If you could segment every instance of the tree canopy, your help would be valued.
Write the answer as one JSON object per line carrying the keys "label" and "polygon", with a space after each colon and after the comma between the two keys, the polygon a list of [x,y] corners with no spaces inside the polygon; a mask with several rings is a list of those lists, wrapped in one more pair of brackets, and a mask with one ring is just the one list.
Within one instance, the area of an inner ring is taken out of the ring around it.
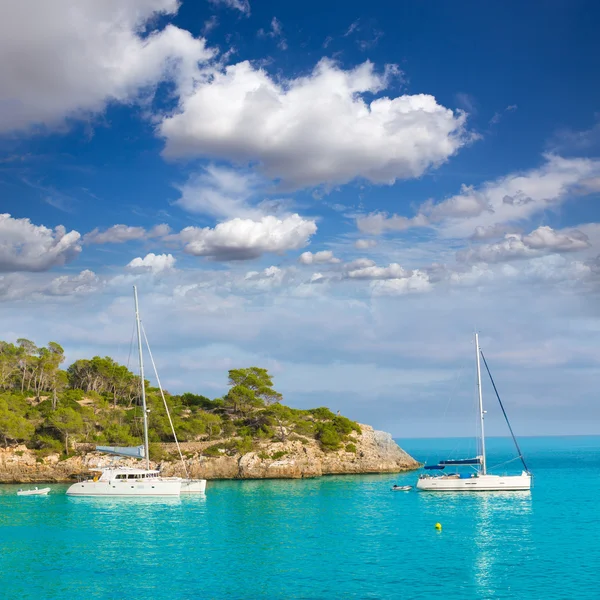
{"label": "tree canopy", "polygon": [[[65,359],[63,348],[55,341],[39,348],[30,340],[22,338],[13,343],[0,341],[0,440],[5,444],[24,443],[42,453],[61,451],[71,453],[73,442],[122,445],[136,445],[142,442],[142,417],[139,402],[141,384],[140,377],[108,356],[75,360],[65,371],[61,367]],[[207,452],[247,452],[260,440],[318,439],[324,449],[335,450],[354,432],[361,432],[357,424],[324,408],[301,410],[282,405],[283,395],[275,390],[272,377],[266,369],[255,367],[231,369],[228,374],[229,389],[223,397],[212,399],[204,395],[188,392],[179,395],[165,394],[178,439],[182,441],[211,440],[215,443]],[[159,391],[144,381],[149,410],[151,442],[171,442],[174,438]]]}

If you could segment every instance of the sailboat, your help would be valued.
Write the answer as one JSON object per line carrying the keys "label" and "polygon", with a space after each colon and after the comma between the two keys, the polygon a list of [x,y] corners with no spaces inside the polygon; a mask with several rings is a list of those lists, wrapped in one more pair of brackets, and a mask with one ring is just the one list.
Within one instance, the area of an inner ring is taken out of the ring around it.
{"label": "sailboat", "polygon": [[[506,491],[531,490],[532,475],[528,469],[509,421],[495,384],[479,345],[479,340],[477,332],[475,338],[477,375],[478,402],[480,429],[480,453],[477,457],[455,460],[443,460],[435,465],[425,465],[425,471],[437,471],[435,475],[428,473],[421,475],[417,482],[417,489],[425,491]],[[481,368],[480,357],[484,362],[485,366],[508,426],[520,459],[523,465],[523,471],[518,475],[496,475],[488,473],[486,457],[484,426],[484,415],[481,379]],[[448,467],[467,467],[471,471],[451,473],[441,473]]]}
{"label": "sailboat", "polygon": [[206,479],[190,479],[187,473],[187,468],[182,454],[151,351],[144,331],[144,336],[159,388],[186,476],[186,478],[162,476],[159,470],[150,469],[148,426],[148,411],[146,403],[142,340],[142,327],[139,315],[137,288],[133,285],[141,386],[141,399],[143,419],[144,444],[136,447],[96,446],[96,450],[116,457],[145,459],[145,468],[134,468],[119,466],[91,469],[96,475],[91,479],[73,484],[67,490],[68,496],[179,496],[183,493],[204,493],[206,488]]}

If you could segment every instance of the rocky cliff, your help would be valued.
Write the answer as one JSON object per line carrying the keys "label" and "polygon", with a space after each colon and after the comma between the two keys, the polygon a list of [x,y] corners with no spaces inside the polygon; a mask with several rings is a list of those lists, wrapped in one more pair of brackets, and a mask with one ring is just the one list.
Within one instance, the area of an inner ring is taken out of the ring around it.
{"label": "rocky cliff", "polygon": [[[366,425],[361,425],[362,434],[352,433],[352,443],[340,450],[324,452],[316,440],[304,438],[283,442],[268,442],[248,453],[228,455],[225,451],[221,456],[209,457],[203,455],[203,451],[214,442],[185,443],[181,445],[189,474],[194,478],[223,479],[305,478],[333,474],[391,473],[419,468],[419,464],[399,447],[388,433],[377,431]],[[92,451],[81,444],[76,455],[61,461],[59,455],[40,457],[24,446],[0,450],[0,483],[68,482],[82,475],[88,474],[92,468],[107,466],[112,460],[108,457]],[[179,459],[152,463],[152,468],[157,467],[166,475],[183,475],[183,469]],[[120,460],[119,465],[140,466],[139,460]],[[162,449],[170,454],[175,454],[174,445],[165,444]]]}

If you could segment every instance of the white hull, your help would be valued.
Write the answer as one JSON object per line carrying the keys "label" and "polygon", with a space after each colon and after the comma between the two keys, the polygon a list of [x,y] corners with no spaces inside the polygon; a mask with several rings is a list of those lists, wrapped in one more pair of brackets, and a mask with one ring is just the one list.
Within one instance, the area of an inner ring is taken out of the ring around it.
{"label": "white hull", "polygon": [[181,482],[181,494],[201,494],[205,493],[206,487],[206,480],[202,479],[192,480],[194,479],[183,479]]}
{"label": "white hull", "polygon": [[67,495],[72,496],[159,496],[179,496],[181,491],[181,482],[177,480],[171,480],[162,481],[158,480],[137,482],[133,483],[126,480],[124,481],[86,481],[77,483],[70,486],[67,491]]}
{"label": "white hull", "polygon": [[450,491],[454,492],[469,491],[514,491],[531,490],[531,474],[523,473],[520,475],[511,476],[485,475],[478,475],[468,478],[459,478],[452,476],[422,477],[417,482],[417,489],[425,491]]}
{"label": "white hull", "polygon": [[50,492],[50,488],[48,488],[36,489],[38,488],[31,490],[19,490],[17,493],[18,496],[29,496],[46,495]]}

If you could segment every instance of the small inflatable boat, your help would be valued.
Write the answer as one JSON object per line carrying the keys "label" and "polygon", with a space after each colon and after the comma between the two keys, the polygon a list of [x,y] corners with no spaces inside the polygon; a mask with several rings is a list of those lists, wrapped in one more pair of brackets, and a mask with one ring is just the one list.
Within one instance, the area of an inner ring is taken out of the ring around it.
{"label": "small inflatable boat", "polygon": [[411,485],[401,486],[394,485],[391,489],[393,491],[408,491],[412,489],[412,487]]}
{"label": "small inflatable boat", "polygon": [[45,495],[47,495],[50,491],[50,487],[39,489],[36,487],[35,489],[25,490],[21,490],[23,489],[18,490],[17,495],[22,496]]}

